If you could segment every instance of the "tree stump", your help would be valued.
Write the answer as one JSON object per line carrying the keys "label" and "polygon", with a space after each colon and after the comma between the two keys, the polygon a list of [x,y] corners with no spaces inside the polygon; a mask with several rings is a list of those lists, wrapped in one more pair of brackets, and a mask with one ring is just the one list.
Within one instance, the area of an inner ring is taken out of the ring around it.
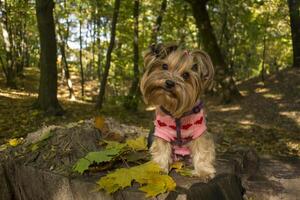
{"label": "tree stump", "polygon": [[[102,199],[100,200],[122,199],[145,199],[145,194],[137,189],[136,185],[109,195],[102,191],[95,190],[97,186],[96,181],[105,174],[103,172],[93,173],[89,173],[82,175],[72,172],[72,167],[76,161],[84,156],[87,152],[99,150],[99,140],[103,136],[93,125],[93,121],[85,121],[84,123],[74,124],[69,124],[64,127],[49,127],[28,135],[26,139],[26,143],[17,147],[1,153],[0,162],[0,199],[7,200],[48,200],[52,199],[77,200]],[[216,166],[217,172],[217,176],[212,180],[207,183],[201,183],[198,178],[185,177],[181,176],[174,172],[170,174],[177,184],[176,191],[160,195],[156,198],[169,200],[176,199],[201,199],[236,200],[243,199],[244,192],[249,197],[262,194],[273,189],[274,183],[267,178],[272,170],[263,168],[263,171],[258,168],[258,164],[262,162],[264,166],[269,166],[271,162],[275,163],[272,169],[276,171],[282,178],[278,177],[278,184],[283,179],[292,178],[295,185],[300,179],[300,169],[295,167],[289,176],[278,173],[278,170],[283,167],[283,163],[275,160],[267,159],[259,160],[256,154],[252,150],[246,149],[240,149],[229,154],[218,156]],[[38,146],[32,144],[41,138],[48,138],[46,142],[38,142]],[[277,186],[275,192],[284,192],[286,188]],[[135,131],[130,134],[135,134],[140,133],[140,129]],[[296,194],[300,193],[299,189],[292,192]],[[300,164],[299,160],[296,159],[295,163]],[[129,127],[130,130],[135,130],[134,127]],[[260,186],[263,181],[265,187]],[[260,187],[253,187],[258,184]]]}

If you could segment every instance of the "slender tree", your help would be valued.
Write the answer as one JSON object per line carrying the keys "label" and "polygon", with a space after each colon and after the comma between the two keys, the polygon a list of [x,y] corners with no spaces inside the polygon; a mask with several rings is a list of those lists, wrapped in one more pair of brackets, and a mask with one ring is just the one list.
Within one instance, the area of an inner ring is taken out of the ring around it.
{"label": "slender tree", "polygon": [[37,102],[37,106],[43,110],[47,113],[53,115],[58,115],[62,114],[62,109],[58,101],[57,96],[57,67],[56,63],[57,59],[57,50],[55,34],[55,28],[53,16],[54,3],[53,0],[36,0],[36,14],[39,34],[40,40],[40,81],[38,98]]}
{"label": "slender tree", "polygon": [[295,67],[300,68],[300,1],[298,0],[288,0],[288,4],[290,16],[290,22],[292,39],[293,51],[293,67]]}
{"label": "slender tree", "polygon": [[116,27],[117,22],[119,13],[120,4],[120,0],[115,0],[114,7],[114,9],[112,23],[110,35],[110,43],[107,52],[106,57],[106,61],[105,68],[101,82],[99,94],[98,99],[96,106],[99,110],[100,108],[101,110],[104,99],[105,92],[107,81],[108,76],[111,63],[111,54],[113,50],[115,41]]}
{"label": "slender tree", "polygon": [[[58,34],[60,37],[60,41],[58,44],[61,53],[62,59],[63,66],[62,64],[63,69],[65,80],[66,78],[66,82],[69,92],[69,97],[71,100],[75,100],[76,99],[75,96],[72,82],[70,74],[69,66],[67,57],[66,53],[67,43],[67,35],[65,39],[64,37],[60,31],[62,30],[58,30]],[[69,29],[67,26],[67,31],[67,33]],[[68,35],[68,34],[69,33],[65,34]],[[68,24],[68,22],[66,23]],[[68,26],[70,25],[66,25]]]}
{"label": "slender tree", "polygon": [[134,33],[133,38],[134,36],[133,45],[133,72],[134,72],[132,84],[128,95],[125,103],[125,107],[129,109],[136,110],[137,110],[138,102],[138,97],[139,91],[138,87],[139,81],[139,48],[138,44],[139,33],[138,35],[139,30],[138,25],[139,27],[139,0],[135,0],[134,3],[133,13],[134,23]]}
{"label": "slender tree", "polygon": [[97,9],[97,17],[96,21],[97,25],[97,39],[96,41],[98,50],[97,59],[97,76],[99,81],[102,73],[101,57],[102,59],[101,48],[101,30],[100,32],[101,24],[101,20],[99,15],[98,14],[98,6]]}
{"label": "slender tree", "polygon": [[62,80],[66,82],[69,92],[69,99],[74,100],[76,99],[70,74],[69,65],[67,57],[68,41],[68,40],[70,33],[70,21],[68,17],[67,7],[67,3],[66,0],[64,0],[63,3],[63,5],[60,5],[60,10],[66,14],[67,14],[67,18],[65,23],[66,25],[66,29],[64,25],[59,22],[58,17],[56,17],[57,31],[59,37],[58,46],[60,50],[61,55],[62,67]]}
{"label": "slender tree", "polygon": [[82,21],[81,17],[82,7],[80,4],[79,9],[80,14],[79,25],[79,46],[80,44],[79,49],[80,47],[79,52],[79,61],[80,67],[81,83],[81,96],[84,97],[84,90],[85,92],[84,85],[85,80],[84,77],[84,73],[82,57],[82,42],[83,44],[82,37]]}
{"label": "slender tree", "polygon": [[215,36],[213,30],[207,9],[206,7],[208,0],[187,0],[190,4],[192,9],[193,15],[195,19],[197,27],[199,31],[199,40],[200,42],[211,57],[216,69],[216,80],[221,86],[222,90],[221,90],[223,102],[230,102],[233,98],[241,96],[231,75],[230,71],[227,65],[219,47]]}
{"label": "slender tree", "polygon": [[16,81],[16,72],[15,65],[14,50],[13,43],[14,45],[12,34],[12,25],[9,18],[9,10],[8,6],[7,1],[2,2],[0,0],[0,4],[2,12],[1,11],[2,16],[0,20],[0,26],[2,34],[3,42],[4,42],[5,58],[6,63],[2,62],[3,63],[2,68],[6,78],[6,83],[7,87],[13,88],[17,88]]}
{"label": "slender tree", "polygon": [[[179,44],[181,45],[185,44],[185,40],[187,35],[187,30],[184,28],[178,30]],[[183,28],[187,22],[188,10],[188,5],[185,4],[183,8],[183,9],[181,24]]]}
{"label": "slender tree", "polygon": [[162,22],[164,13],[166,12],[167,6],[167,0],[162,0],[162,1],[159,13],[157,17],[156,22],[153,27],[151,39],[151,44],[156,44],[157,42],[158,33],[161,27]]}

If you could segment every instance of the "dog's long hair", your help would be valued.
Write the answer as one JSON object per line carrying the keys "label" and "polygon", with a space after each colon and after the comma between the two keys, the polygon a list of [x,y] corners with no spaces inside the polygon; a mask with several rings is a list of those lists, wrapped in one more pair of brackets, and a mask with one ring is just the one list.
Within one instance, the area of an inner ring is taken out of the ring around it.
{"label": "dog's long hair", "polygon": [[157,45],[153,45],[144,53],[144,60],[145,72],[141,80],[140,88],[146,104],[157,106],[162,106],[167,110],[175,117],[180,117],[185,112],[191,109],[196,104],[204,90],[210,87],[213,83],[214,71],[213,65],[211,59],[204,51],[198,50],[188,50],[180,47],[174,44],[163,45],[162,43]]}

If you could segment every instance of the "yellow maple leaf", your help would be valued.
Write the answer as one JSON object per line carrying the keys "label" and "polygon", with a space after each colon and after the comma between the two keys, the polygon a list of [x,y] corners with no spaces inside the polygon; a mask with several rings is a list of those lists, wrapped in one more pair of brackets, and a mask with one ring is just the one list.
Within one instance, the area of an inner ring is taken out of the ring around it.
{"label": "yellow maple leaf", "polygon": [[135,139],[128,139],[126,142],[127,145],[131,148],[136,151],[147,150],[147,146],[145,137],[143,136],[141,136]]}
{"label": "yellow maple leaf", "polygon": [[176,184],[173,179],[169,176],[162,173],[162,169],[155,163],[151,161],[134,167],[128,168],[122,168],[110,173],[103,177],[97,182],[100,189],[104,189],[106,192],[111,193],[123,188],[131,186],[133,181],[137,182],[142,186],[138,189],[145,192],[147,197],[153,197],[165,192],[175,190]]}
{"label": "yellow maple leaf", "polygon": [[185,166],[184,166],[183,162],[177,161],[178,162],[174,162],[171,166],[171,169],[175,169],[176,172],[183,176],[193,177],[191,176],[193,176],[192,171],[192,169],[190,169]]}
{"label": "yellow maple leaf", "polygon": [[22,143],[23,142],[23,138],[13,138],[8,140],[8,144],[13,147],[15,147]]}
{"label": "yellow maple leaf", "polygon": [[183,167],[183,162],[178,161],[174,162],[171,166],[171,169],[176,169],[176,170],[184,168]]}
{"label": "yellow maple leaf", "polygon": [[105,118],[102,116],[99,116],[95,117],[95,125],[94,123],[95,128],[100,129],[98,130],[102,130],[104,128],[105,122]]}

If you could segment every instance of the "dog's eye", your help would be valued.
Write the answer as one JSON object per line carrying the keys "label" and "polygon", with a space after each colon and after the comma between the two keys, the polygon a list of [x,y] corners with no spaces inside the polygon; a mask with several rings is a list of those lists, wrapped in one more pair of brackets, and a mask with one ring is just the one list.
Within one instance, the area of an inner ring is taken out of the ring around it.
{"label": "dog's eye", "polygon": [[162,67],[163,70],[168,70],[168,65],[167,64],[163,64]]}
{"label": "dog's eye", "polygon": [[189,74],[190,73],[186,72],[182,74],[182,76],[186,81],[189,77]]}
{"label": "dog's eye", "polygon": [[198,69],[198,65],[197,64],[193,64],[192,69],[193,71],[197,71]]}

